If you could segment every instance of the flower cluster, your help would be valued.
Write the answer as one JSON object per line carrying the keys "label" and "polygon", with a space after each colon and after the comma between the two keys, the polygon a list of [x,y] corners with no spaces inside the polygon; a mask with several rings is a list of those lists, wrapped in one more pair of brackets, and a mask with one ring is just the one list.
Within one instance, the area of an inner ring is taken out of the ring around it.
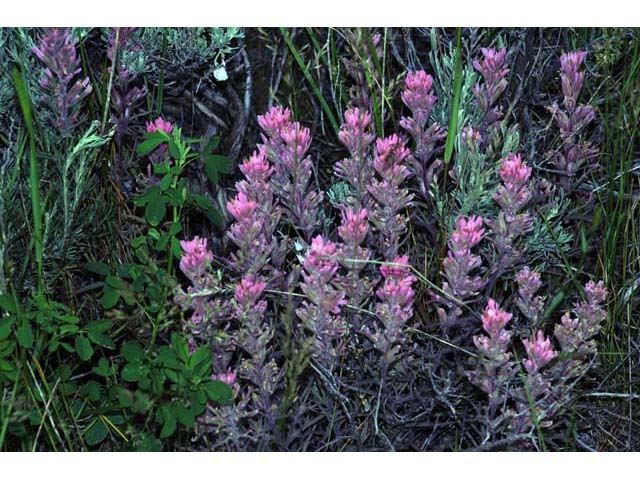
{"label": "flower cluster", "polygon": [[43,36],[39,37],[39,44],[31,49],[34,54],[46,67],[40,83],[42,87],[48,95],[51,111],[55,118],[54,124],[64,138],[68,136],[77,123],[81,102],[93,91],[88,78],[76,79],[81,72],[81,60],[78,55],[76,49],[77,40],[73,36],[71,28],[46,28]]}
{"label": "flower cluster", "polygon": [[483,124],[487,130],[498,125],[498,121],[501,119],[502,115],[501,109],[494,106],[505,89],[507,85],[506,76],[510,70],[504,66],[506,55],[506,48],[504,47],[498,51],[493,48],[482,48],[483,59],[474,61],[473,66],[482,76],[484,80],[484,84],[476,84],[474,88],[474,94],[484,115]]}
{"label": "flower cluster", "polygon": [[607,294],[602,281],[597,282],[589,281],[585,286],[586,301],[582,301],[575,304],[573,311],[575,318],[567,311],[563,316],[560,324],[556,326],[554,334],[561,346],[563,353],[573,353],[574,360],[567,360],[567,367],[575,366],[578,358],[597,351],[593,339],[599,332],[602,324],[606,318],[606,311],[603,307]]}
{"label": "flower cluster", "polygon": [[522,162],[520,155],[510,153],[502,162],[499,172],[503,184],[497,192],[494,198],[501,208],[497,221],[488,222],[496,234],[496,244],[502,261],[513,262],[513,244],[516,238],[532,229],[532,220],[529,212],[519,213],[531,199],[531,192],[529,185],[532,169]]}
{"label": "flower cluster", "polygon": [[406,231],[408,218],[403,212],[411,203],[413,196],[402,184],[411,174],[405,163],[411,158],[411,153],[405,145],[405,141],[394,134],[388,137],[376,140],[375,154],[373,164],[380,180],[375,179],[368,189],[375,202],[371,212],[371,220],[379,233],[378,249],[385,260],[391,261],[398,256],[400,246]]}
{"label": "flower cluster", "polygon": [[212,321],[215,323],[221,316],[225,309],[223,303],[219,301],[211,301],[211,294],[220,288],[218,280],[211,272],[211,263],[213,259],[213,253],[208,249],[207,240],[196,236],[190,240],[184,240],[180,242],[183,253],[179,265],[181,271],[191,282],[186,292],[179,289],[176,295],[176,302],[185,310],[192,309],[191,322],[191,328],[194,334],[198,334],[202,326]]}
{"label": "flower cluster", "polygon": [[314,345],[314,356],[318,358],[325,367],[331,368],[342,347],[342,343],[347,327],[341,314],[341,307],[347,303],[344,299],[344,293],[339,287],[336,277],[336,273],[339,267],[336,244],[326,240],[318,234],[313,240],[303,263],[304,270],[302,274],[303,280],[301,288],[307,298],[296,311],[306,329],[313,333]]}
{"label": "flower cluster", "polygon": [[334,168],[336,176],[350,185],[355,193],[355,203],[363,207],[370,208],[371,204],[368,188],[374,177],[373,163],[371,159],[371,146],[375,137],[370,132],[371,115],[367,112],[356,108],[346,110],[344,115],[345,121],[340,128],[339,137],[340,141],[347,147],[350,157],[337,162]]}
{"label": "flower cluster", "polygon": [[562,89],[564,97],[564,110],[555,103],[551,108],[551,112],[561,133],[562,145],[560,151],[555,154],[554,161],[556,168],[562,172],[564,176],[561,180],[568,189],[572,183],[572,179],[581,167],[596,156],[598,149],[588,142],[580,139],[581,135],[595,118],[595,110],[589,105],[578,105],[578,100],[584,84],[584,72],[579,70],[586,57],[586,52],[571,52],[562,54],[560,60]]}
{"label": "flower cluster", "polygon": [[528,340],[522,340],[529,359],[524,360],[523,363],[525,368],[530,375],[533,375],[537,373],[553,359],[557,356],[557,352],[552,348],[550,339],[545,337],[543,332],[538,329],[536,336]]}
{"label": "flower cluster", "polygon": [[311,143],[311,137],[309,129],[301,126],[299,122],[292,122],[290,110],[274,107],[264,115],[258,117],[258,121],[261,127],[266,133],[263,137],[263,147],[268,159],[274,164],[274,171],[271,180],[275,193],[279,197],[283,213],[292,224],[301,231],[306,241],[310,241],[320,222],[320,206],[322,199],[322,194],[310,186],[313,170],[313,164],[307,153]]}
{"label": "flower cluster", "polygon": [[543,297],[536,295],[541,286],[540,274],[536,271],[532,270],[526,266],[516,274],[516,281],[518,285],[518,298],[516,302],[519,309],[525,317],[529,320],[532,327],[537,327],[541,320],[544,306],[544,301]]}
{"label": "flower cluster", "polygon": [[429,190],[436,171],[442,163],[438,160],[430,161],[436,152],[436,147],[447,135],[447,130],[436,122],[429,124],[431,113],[437,98],[432,92],[433,78],[421,70],[408,73],[405,82],[405,89],[401,95],[403,102],[412,112],[412,117],[403,117],[400,122],[400,126],[410,134],[415,143],[415,149],[412,164],[414,172],[419,184],[421,194],[425,200],[429,200]]}
{"label": "flower cluster", "polygon": [[505,328],[512,318],[512,314],[502,310],[496,301],[489,299],[487,306],[482,315],[482,326],[487,335],[478,335],[473,338],[474,343],[481,355],[480,359],[475,369],[468,374],[470,380],[485,392],[489,398],[489,408],[490,416],[494,415],[498,407],[503,401],[506,395],[506,387],[514,374],[514,366],[511,360],[511,355],[508,351],[512,333]]}
{"label": "flower cluster", "polygon": [[[370,252],[367,248],[362,246],[369,232],[368,213],[366,209],[356,209],[349,207],[342,210],[342,223],[338,228],[338,234],[343,242],[339,250],[339,258],[342,265],[349,271],[341,280],[348,303],[359,308],[369,295],[371,287],[369,280],[366,276],[362,276],[362,272],[370,258]],[[359,331],[359,314],[355,313],[353,317],[354,328]]]}
{"label": "flower cluster", "polygon": [[457,227],[452,234],[448,244],[448,251],[447,256],[443,261],[442,275],[444,279],[442,288],[447,297],[436,296],[436,300],[445,306],[437,309],[441,325],[445,331],[456,324],[458,317],[462,312],[456,302],[461,302],[477,294],[484,284],[480,277],[471,273],[482,264],[481,258],[470,251],[484,238],[483,218],[478,216],[472,216],[467,219],[459,218]]}
{"label": "flower cluster", "polygon": [[416,278],[411,272],[407,256],[396,257],[391,264],[381,265],[380,272],[385,282],[376,292],[379,301],[376,306],[376,314],[381,326],[375,325],[373,333],[365,329],[365,334],[370,338],[376,349],[382,353],[384,364],[388,366],[396,359],[403,340],[403,329],[408,320],[414,315],[412,305],[415,292],[413,288]]}
{"label": "flower cluster", "polygon": [[[124,173],[125,161],[124,143],[126,135],[130,134],[130,124],[134,116],[136,108],[148,92],[145,86],[136,86],[137,73],[126,68],[121,60],[134,52],[138,52],[141,48],[133,41],[138,29],[131,27],[118,27],[108,29],[106,34],[107,44],[107,56],[110,63],[109,71],[114,73],[114,80],[111,95],[111,108],[112,112],[111,119],[116,128],[115,140],[117,145],[117,155],[118,161],[115,167],[121,170],[120,174]],[[158,154],[152,154],[151,159],[153,163],[157,159]],[[151,172],[152,166],[148,165],[148,177],[152,178]],[[166,146],[163,145],[156,150],[166,152]]]}

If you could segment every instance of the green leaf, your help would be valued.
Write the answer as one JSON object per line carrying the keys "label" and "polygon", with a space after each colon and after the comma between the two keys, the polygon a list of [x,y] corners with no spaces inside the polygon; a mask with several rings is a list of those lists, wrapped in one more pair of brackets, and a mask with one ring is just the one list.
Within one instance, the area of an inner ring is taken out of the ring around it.
{"label": "green leaf", "polygon": [[102,262],[89,262],[84,265],[84,269],[90,272],[100,275],[105,276],[110,275],[111,271],[110,267],[106,264]]}
{"label": "green leaf", "polygon": [[121,354],[126,361],[131,362],[137,362],[141,361],[144,357],[144,351],[142,347],[139,343],[134,341],[130,341],[123,344],[121,348]]}
{"label": "green leaf", "polygon": [[182,424],[187,427],[192,427],[195,422],[195,417],[192,411],[183,404],[181,403],[177,403],[174,408],[176,415],[178,421]]}
{"label": "green leaf", "polygon": [[159,185],[161,190],[164,191],[168,189],[171,185],[173,178],[174,177],[170,174],[165,174],[161,180]]}
{"label": "green leaf", "polygon": [[21,326],[16,329],[16,334],[18,341],[23,348],[30,348],[33,344],[34,340],[34,336],[32,327],[30,323],[26,321],[24,321]]}
{"label": "green leaf", "polygon": [[100,376],[105,377],[109,374],[109,362],[103,357],[98,360],[98,365],[92,369],[93,372]]}
{"label": "green leaf", "polygon": [[565,292],[561,291],[555,295],[551,301],[549,306],[544,315],[545,319],[549,317],[553,312],[561,303],[565,296]]}
{"label": "green leaf", "polygon": [[10,313],[15,314],[17,313],[17,309],[15,304],[13,298],[7,294],[3,294],[1,295],[0,296],[0,308],[1,308]]}
{"label": "green leaf", "polygon": [[228,405],[232,403],[232,391],[229,385],[224,382],[217,380],[213,380],[205,384],[205,390],[207,394],[211,401],[224,405]]}
{"label": "green leaf", "polygon": [[146,433],[142,433],[140,439],[135,443],[135,447],[136,451],[141,452],[160,452],[162,449],[162,445],[159,439],[150,434]]}
{"label": "green leaf", "polygon": [[166,438],[170,436],[175,432],[177,425],[176,418],[174,414],[168,413],[165,419],[163,427],[160,434],[160,438]]}
{"label": "green leaf", "polygon": [[95,344],[113,350],[116,346],[114,342],[110,336],[106,334],[102,333],[98,333],[88,332],[88,336],[91,341]]}
{"label": "green leaf", "polygon": [[144,373],[145,369],[141,364],[137,363],[129,363],[123,367],[121,374],[124,380],[130,382],[137,382],[141,378]]}
{"label": "green leaf", "polygon": [[179,222],[174,222],[170,227],[168,233],[171,236],[175,236],[182,231],[182,226],[180,222],[178,221]]}
{"label": "green leaf", "polygon": [[79,358],[83,361],[89,360],[92,356],[94,351],[89,340],[85,337],[81,336],[77,336],[74,343],[76,352],[78,353]]}
{"label": "green leaf", "polygon": [[458,133],[458,122],[460,98],[462,89],[463,75],[461,56],[462,47],[461,44],[461,28],[457,27],[457,42],[455,54],[454,75],[454,95],[450,110],[450,118],[445,147],[444,160],[446,165],[448,164],[453,153],[454,143]]}
{"label": "green leaf", "polygon": [[145,217],[148,222],[151,226],[158,226],[163,219],[166,213],[166,204],[165,200],[161,198],[157,198],[149,202],[146,207],[145,212]]}
{"label": "green leaf", "polygon": [[98,444],[103,441],[106,437],[108,433],[107,429],[103,423],[100,419],[96,419],[96,421],[85,432],[84,436],[85,442],[89,445],[93,446]]}
{"label": "green leaf", "polygon": [[11,328],[13,324],[13,318],[9,317],[4,317],[6,318],[0,318],[0,341],[5,340],[11,333]]}
{"label": "green leaf", "polygon": [[218,210],[213,207],[212,202],[209,198],[201,194],[196,194],[194,193],[190,195],[191,199],[195,202],[196,206],[202,210],[207,216],[218,228],[222,228],[223,224],[222,218]]}
{"label": "green leaf", "polygon": [[103,333],[109,330],[112,324],[111,320],[107,319],[103,319],[92,322],[86,326],[86,330],[91,333]]}
{"label": "green leaf", "polygon": [[156,149],[159,146],[167,140],[161,136],[154,136],[149,138],[148,138],[139,144],[137,148],[137,154],[140,156],[144,156]]}
{"label": "green leaf", "polygon": [[168,145],[169,155],[170,153],[171,157],[177,161],[179,161],[181,157],[181,150],[177,143],[176,143],[174,139],[170,139]]}
{"label": "green leaf", "polygon": [[113,288],[118,290],[126,288],[126,283],[120,278],[116,276],[110,275],[108,276],[107,276],[105,281],[107,285]]}
{"label": "green leaf", "polygon": [[213,154],[203,157],[206,174],[213,185],[217,185],[219,180],[219,175],[232,173],[233,170],[231,161],[227,156]]}
{"label": "green leaf", "polygon": [[118,302],[120,297],[120,293],[116,290],[110,287],[106,286],[103,291],[102,302],[103,308],[110,309],[114,307]]}
{"label": "green leaf", "polygon": [[[150,187],[141,195],[136,198],[134,203],[138,206],[143,206],[147,204],[152,201],[156,200],[161,194],[161,189],[155,185]],[[142,236],[137,238],[143,238]]]}
{"label": "green leaf", "polygon": [[7,373],[12,372],[15,368],[12,363],[9,362],[3,359],[0,359],[0,372]]}

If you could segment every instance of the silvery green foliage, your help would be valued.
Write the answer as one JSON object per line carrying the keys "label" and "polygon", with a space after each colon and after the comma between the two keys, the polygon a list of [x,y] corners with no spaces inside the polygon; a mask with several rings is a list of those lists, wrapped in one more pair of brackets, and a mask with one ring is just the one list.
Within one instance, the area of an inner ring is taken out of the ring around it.
{"label": "silvery green foliage", "polygon": [[6,114],[10,108],[14,95],[14,90],[11,83],[10,66],[10,61],[8,53],[6,49],[10,34],[10,29],[0,29],[0,71],[3,72],[0,76],[0,117]]}
{"label": "silvery green foliage", "polygon": [[236,27],[219,27],[209,28],[197,27],[195,28],[145,28],[140,37],[140,43],[143,53],[149,61],[149,65],[162,61],[176,67],[188,68],[208,67],[203,77],[210,80],[214,78],[220,81],[226,79],[225,62],[228,57],[237,47],[237,41],[244,37],[243,29]]}
{"label": "silvery green foliage", "polygon": [[570,204],[569,200],[561,196],[559,196],[540,206],[539,211],[540,215],[534,215],[533,230],[527,235],[523,248],[527,253],[532,263],[540,262],[541,268],[545,268],[550,264],[554,264],[561,260],[567,254],[573,240],[573,235],[565,229],[562,223],[562,219]]}

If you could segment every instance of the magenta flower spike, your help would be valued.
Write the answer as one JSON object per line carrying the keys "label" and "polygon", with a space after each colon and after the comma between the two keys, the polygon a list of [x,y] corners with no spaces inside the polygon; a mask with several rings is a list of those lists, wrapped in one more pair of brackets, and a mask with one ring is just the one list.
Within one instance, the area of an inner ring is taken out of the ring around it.
{"label": "magenta flower spike", "polygon": [[557,352],[552,348],[550,339],[545,337],[543,332],[539,330],[536,335],[536,336],[528,340],[523,340],[523,344],[528,355],[528,359],[524,360],[523,363],[528,373],[532,375],[537,373],[548,364],[551,360],[557,356]]}

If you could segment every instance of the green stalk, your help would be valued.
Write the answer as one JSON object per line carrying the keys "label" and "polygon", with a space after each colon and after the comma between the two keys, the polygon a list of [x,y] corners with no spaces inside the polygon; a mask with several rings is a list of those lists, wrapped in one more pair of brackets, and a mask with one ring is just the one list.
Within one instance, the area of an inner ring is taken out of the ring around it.
{"label": "green stalk", "polygon": [[111,93],[113,84],[113,80],[118,58],[120,28],[116,28],[116,33],[114,51],[112,59],[111,71],[110,71],[106,100],[104,108],[102,122],[101,127],[101,131],[103,134],[106,125],[109,108],[111,97]]}
{"label": "green stalk", "polygon": [[309,83],[315,95],[319,100],[322,110],[324,111],[328,118],[337,137],[339,131],[339,126],[331,109],[325,99],[319,87],[313,78],[307,66],[304,62],[298,50],[292,41],[288,31],[284,28],[280,26],[280,31],[285,41],[295,60],[302,72],[305,78]]}
{"label": "green stalk", "polygon": [[43,294],[43,244],[42,221],[42,210],[40,193],[39,188],[39,177],[36,152],[36,145],[33,126],[33,121],[29,95],[23,78],[17,68],[13,68],[13,78],[20,105],[22,110],[29,139],[30,182],[31,198],[33,215],[35,247],[37,268],[38,286],[39,294]]}
{"label": "green stalk", "polygon": [[444,158],[445,164],[449,163],[452,156],[455,139],[457,137],[459,108],[463,76],[461,58],[461,28],[457,27],[457,39],[454,78],[454,95],[451,107],[450,118],[446,141]]}

